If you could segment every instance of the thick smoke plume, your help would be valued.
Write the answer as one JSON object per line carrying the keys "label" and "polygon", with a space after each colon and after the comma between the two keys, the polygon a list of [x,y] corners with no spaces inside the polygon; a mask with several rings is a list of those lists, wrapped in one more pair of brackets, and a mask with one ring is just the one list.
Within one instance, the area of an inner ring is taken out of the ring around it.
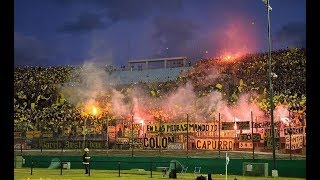
{"label": "thick smoke plume", "polygon": [[[81,81],[79,85],[72,88],[66,87],[69,91],[68,100],[75,104],[81,104],[85,106],[89,106],[94,105],[99,107],[108,114],[117,118],[130,117],[137,117],[151,121],[155,121],[160,118],[167,122],[172,122],[185,121],[187,113],[191,122],[211,122],[218,119],[220,113],[222,122],[229,121],[229,122],[240,121],[251,121],[251,111],[255,122],[261,122],[266,120],[264,117],[264,112],[254,104],[249,102],[249,94],[240,94],[237,102],[232,107],[227,103],[219,91],[213,90],[205,96],[198,97],[193,85],[190,81],[185,84],[182,84],[169,94],[163,94],[159,99],[151,95],[150,89],[142,84],[138,85],[125,86],[118,88],[111,86],[113,82],[105,68],[97,66],[93,63],[85,63],[77,75]],[[215,68],[207,69],[205,81],[214,81],[221,76]],[[275,111],[275,114],[279,114],[288,113],[281,110],[279,105]],[[101,96],[108,100],[101,103]]]}

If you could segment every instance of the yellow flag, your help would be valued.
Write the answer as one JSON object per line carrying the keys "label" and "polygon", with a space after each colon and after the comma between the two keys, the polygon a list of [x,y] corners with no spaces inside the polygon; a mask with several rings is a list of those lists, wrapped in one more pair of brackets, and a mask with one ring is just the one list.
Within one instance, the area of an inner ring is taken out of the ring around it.
{"label": "yellow flag", "polygon": [[41,96],[42,95],[38,95],[37,100],[36,98],[36,103],[40,100]]}
{"label": "yellow flag", "polygon": [[24,102],[23,104],[24,106],[23,108],[24,110],[27,105],[27,102]]}
{"label": "yellow flag", "polygon": [[31,109],[34,110],[35,108],[35,103],[31,103]]}
{"label": "yellow flag", "polygon": [[131,92],[131,88],[127,88],[126,92],[127,90],[127,93],[130,93]]}
{"label": "yellow flag", "polygon": [[60,98],[60,104],[64,104],[65,100],[64,98]]}
{"label": "yellow flag", "polygon": [[238,98],[235,92],[234,92],[231,97],[235,100],[239,99]]}
{"label": "yellow flag", "polygon": [[267,93],[267,89],[265,88],[264,87],[263,94],[266,94]]}
{"label": "yellow flag", "polygon": [[215,87],[221,90],[222,88],[222,86],[219,82],[218,85],[217,83]]}
{"label": "yellow flag", "polygon": [[244,80],[240,79],[239,84],[239,86],[242,86],[243,85],[243,81]]}
{"label": "yellow flag", "polygon": [[154,90],[152,90],[151,93],[152,96],[155,96],[156,94]]}
{"label": "yellow flag", "polygon": [[21,99],[27,99],[27,98],[23,91],[20,91],[22,92],[18,93],[18,97]]}
{"label": "yellow flag", "polygon": [[306,98],[303,94],[302,97],[302,98],[299,104],[301,105],[305,105],[306,103]]}

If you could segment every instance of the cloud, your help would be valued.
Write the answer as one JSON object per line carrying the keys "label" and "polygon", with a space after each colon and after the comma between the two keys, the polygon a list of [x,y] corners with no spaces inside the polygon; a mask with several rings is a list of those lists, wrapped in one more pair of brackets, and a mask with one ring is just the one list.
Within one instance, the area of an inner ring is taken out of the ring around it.
{"label": "cloud", "polygon": [[[101,0],[57,0],[56,2],[62,6],[67,6],[84,5],[87,7],[91,7],[95,8],[97,12],[102,12],[101,16],[108,19],[111,23],[111,25],[120,21],[129,21],[138,19],[142,18],[146,18],[153,12],[158,10],[162,12],[176,12],[182,8],[182,1],[180,0],[133,0],[135,1],[129,0],[107,0],[109,1]],[[79,20],[67,26],[67,29],[78,29],[79,24],[81,24]],[[89,30],[91,28],[83,28]]]}
{"label": "cloud", "polygon": [[306,24],[302,22],[290,22],[286,24],[280,29],[280,30],[275,33],[274,42],[279,44],[281,45],[292,46],[301,47],[305,47],[306,45]]}
{"label": "cloud", "polygon": [[14,65],[23,65],[21,66],[27,65],[31,66],[32,65],[47,65],[52,63],[54,59],[55,55],[55,50],[47,46],[41,41],[35,37],[31,36],[27,36],[20,33],[15,32],[14,35]]}
{"label": "cloud", "polygon": [[88,32],[97,29],[101,29],[108,26],[102,20],[101,16],[95,13],[87,12],[83,12],[77,17],[76,21],[72,22],[65,22],[63,26],[57,30],[59,31],[57,32],[72,33],[76,32],[79,33]]}
{"label": "cloud", "polygon": [[137,0],[133,1],[129,0],[111,0],[106,3],[107,15],[113,22],[116,22],[124,20],[132,20],[147,16],[149,14],[155,10],[160,10],[163,12],[172,12],[176,11],[181,8],[181,0],[164,0],[160,1],[156,0]]}
{"label": "cloud", "polygon": [[191,21],[186,19],[176,18],[162,16],[158,16],[153,19],[154,31],[152,37],[156,47],[156,54],[159,56],[174,56],[184,54],[189,54],[189,42],[193,40],[195,31],[197,28],[195,24]]}

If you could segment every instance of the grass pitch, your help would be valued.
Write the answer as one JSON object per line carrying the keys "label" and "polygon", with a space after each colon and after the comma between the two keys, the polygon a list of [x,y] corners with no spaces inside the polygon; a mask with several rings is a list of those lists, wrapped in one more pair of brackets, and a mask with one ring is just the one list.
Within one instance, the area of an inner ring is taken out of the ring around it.
{"label": "grass pitch", "polygon": [[[150,171],[145,171],[140,169],[130,170],[121,170],[119,178],[119,172],[116,170],[99,170],[91,169],[91,175],[84,174],[84,169],[63,169],[62,176],[60,169],[56,169],[34,168],[32,176],[31,173],[30,168],[20,168],[18,169],[14,169],[14,179],[17,180],[88,180],[95,180],[97,179],[102,180],[102,179],[117,180],[121,179],[140,180],[148,179],[149,180],[170,179],[168,174],[163,178],[161,172],[156,172],[152,171],[152,179]],[[263,180],[267,179],[278,180],[304,180],[301,178],[292,178],[280,177],[276,178],[268,177],[267,178],[263,177],[252,177],[246,176],[228,175],[228,180],[234,180],[235,176],[239,180]],[[195,180],[199,174],[195,175],[192,173],[185,173],[183,174],[177,173],[177,179],[190,180]],[[226,179],[224,175],[214,174],[211,179],[218,179],[222,180]],[[204,176],[207,176],[207,174],[200,174]]]}

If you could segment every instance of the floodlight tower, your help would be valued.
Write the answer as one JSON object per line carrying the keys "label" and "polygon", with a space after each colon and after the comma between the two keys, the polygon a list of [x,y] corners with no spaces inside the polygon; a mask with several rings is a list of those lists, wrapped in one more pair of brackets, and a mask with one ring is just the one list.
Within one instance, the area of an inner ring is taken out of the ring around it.
{"label": "floodlight tower", "polygon": [[268,28],[268,53],[269,61],[268,59],[269,71],[268,75],[269,77],[269,83],[270,107],[271,125],[272,147],[273,155],[273,170],[277,171],[276,170],[276,165],[275,148],[275,141],[274,132],[275,134],[274,125],[274,118],[273,109],[274,111],[273,95],[272,76],[272,65],[271,60],[272,62],[271,53],[271,41],[270,22],[270,12],[272,11],[272,7],[270,5],[270,0],[262,0],[265,5],[266,5],[267,9]]}

